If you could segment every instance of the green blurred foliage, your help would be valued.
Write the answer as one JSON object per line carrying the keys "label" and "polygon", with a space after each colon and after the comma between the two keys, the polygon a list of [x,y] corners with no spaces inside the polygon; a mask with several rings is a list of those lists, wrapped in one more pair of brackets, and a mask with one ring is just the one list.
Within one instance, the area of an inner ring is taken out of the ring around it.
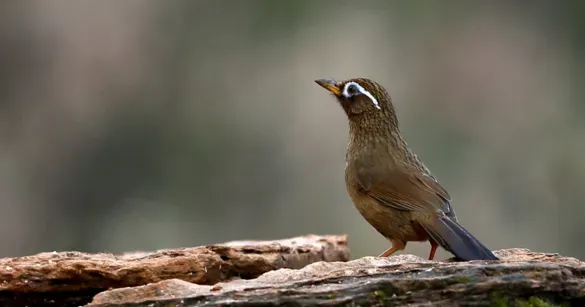
{"label": "green blurred foliage", "polygon": [[[346,120],[330,98],[311,82],[318,77],[372,77],[386,85],[394,98],[407,140],[450,191],[461,222],[492,248],[523,247],[584,257],[585,249],[576,243],[583,235],[585,164],[580,154],[585,147],[584,64],[585,9],[582,2],[522,1],[509,2],[427,1],[221,1],[147,1],[66,3],[17,2],[0,4],[0,162],[2,166],[0,198],[5,213],[0,219],[0,256],[12,256],[52,250],[117,251],[188,246],[240,239],[269,239],[313,233],[349,233],[353,257],[377,254],[388,245],[356,212],[344,191],[343,176]],[[407,252],[426,254],[427,245],[408,247]]]}

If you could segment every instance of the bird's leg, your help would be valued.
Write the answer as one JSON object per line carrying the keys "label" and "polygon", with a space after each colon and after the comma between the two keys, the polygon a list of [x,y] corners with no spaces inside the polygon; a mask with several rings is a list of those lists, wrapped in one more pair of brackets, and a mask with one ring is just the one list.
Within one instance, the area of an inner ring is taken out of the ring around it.
{"label": "bird's leg", "polygon": [[435,241],[431,239],[430,241],[431,247],[430,253],[429,256],[429,260],[433,260],[434,257],[437,249],[438,245]]}
{"label": "bird's leg", "polygon": [[395,253],[396,252],[404,249],[406,245],[406,243],[400,240],[395,239],[391,239],[391,241],[392,247],[388,249],[377,257],[388,257]]}

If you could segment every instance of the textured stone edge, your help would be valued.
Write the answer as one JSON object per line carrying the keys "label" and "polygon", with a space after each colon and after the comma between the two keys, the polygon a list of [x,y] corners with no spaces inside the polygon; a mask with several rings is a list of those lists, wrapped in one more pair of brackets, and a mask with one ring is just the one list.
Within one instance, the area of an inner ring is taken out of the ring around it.
{"label": "textured stone edge", "polygon": [[[350,258],[346,235],[307,235],[288,239],[269,241],[235,241],[219,244],[190,248],[170,249],[151,252],[135,252],[118,255],[101,253],[93,254],[74,252],[51,252],[22,257],[0,259],[0,305],[5,306],[17,301],[23,303],[28,298],[35,301],[59,301],[66,298],[73,305],[88,302],[94,294],[109,289],[139,286],[171,279],[177,279],[194,284],[211,285],[224,281],[242,278],[253,279],[266,272],[282,268],[299,269],[311,263],[322,261],[346,261]],[[74,300],[78,293],[80,300]]]}
{"label": "textured stone edge", "polygon": [[257,305],[272,306],[291,304],[297,306],[391,305],[434,306],[463,306],[467,305],[482,306],[512,306],[520,302],[575,305],[585,303],[585,264],[577,259],[553,254],[537,253],[524,249],[508,249],[495,252],[502,261],[443,262],[426,260],[412,255],[400,255],[388,258],[367,257],[347,262],[316,262],[299,270],[283,269],[268,272],[253,280],[235,280],[214,285],[198,285],[175,279],[135,288],[118,289],[101,293],[95,296],[91,306],[208,306],[216,305],[229,306]]}

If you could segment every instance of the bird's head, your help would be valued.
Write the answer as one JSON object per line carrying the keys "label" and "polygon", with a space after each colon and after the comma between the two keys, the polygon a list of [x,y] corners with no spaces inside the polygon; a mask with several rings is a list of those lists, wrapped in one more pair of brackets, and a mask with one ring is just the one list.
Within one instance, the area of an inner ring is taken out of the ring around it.
{"label": "bird's head", "polygon": [[362,78],[356,78],[343,81],[338,81],[330,79],[319,79],[314,81],[333,94],[344,110],[350,121],[363,124],[377,124],[381,121],[397,127],[397,122],[394,108],[389,95],[385,89],[379,84],[373,80]]}

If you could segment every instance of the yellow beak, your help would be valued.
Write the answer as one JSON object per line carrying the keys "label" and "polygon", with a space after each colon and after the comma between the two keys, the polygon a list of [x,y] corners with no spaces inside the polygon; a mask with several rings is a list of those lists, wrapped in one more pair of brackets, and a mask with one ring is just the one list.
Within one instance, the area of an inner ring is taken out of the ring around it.
{"label": "yellow beak", "polygon": [[341,91],[339,87],[339,82],[331,79],[317,79],[319,80],[315,80],[315,82],[332,93],[337,96],[341,96]]}

